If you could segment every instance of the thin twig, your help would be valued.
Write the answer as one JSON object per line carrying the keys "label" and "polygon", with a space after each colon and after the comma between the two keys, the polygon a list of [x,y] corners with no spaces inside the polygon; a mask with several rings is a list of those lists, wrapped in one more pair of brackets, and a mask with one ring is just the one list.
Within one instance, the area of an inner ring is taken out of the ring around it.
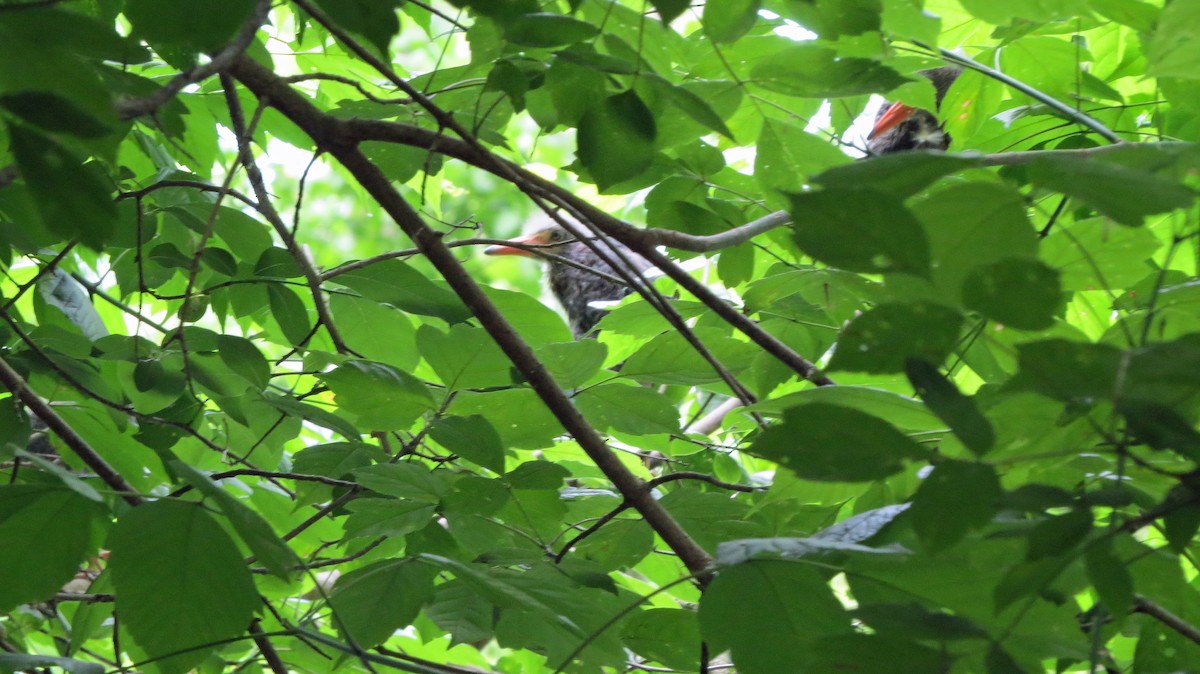
{"label": "thin twig", "polygon": [[1133,610],[1152,617],[1195,643],[1200,644],[1200,630],[1185,621],[1154,602],[1142,596],[1135,596]]}
{"label": "thin twig", "polygon": [[252,638],[271,671],[275,674],[288,674],[289,671],[287,666],[282,660],[268,638],[261,629],[260,624],[261,620],[255,617],[250,624],[248,630],[252,636]]}

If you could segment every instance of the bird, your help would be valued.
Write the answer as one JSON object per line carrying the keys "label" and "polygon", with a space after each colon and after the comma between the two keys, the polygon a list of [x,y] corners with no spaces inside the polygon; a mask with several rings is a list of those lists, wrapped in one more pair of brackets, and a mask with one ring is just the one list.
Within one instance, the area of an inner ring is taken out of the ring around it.
{"label": "bird", "polygon": [[[886,103],[880,107],[874,127],[868,136],[867,150],[870,155],[879,155],[914,150],[946,150],[950,143],[950,137],[941,126],[934,114],[926,110],[917,109],[900,102]],[[953,66],[945,66],[918,72],[933,83],[936,91],[936,102],[939,107],[949,88],[962,72],[960,68]]]}
{"label": "bird", "polygon": [[[483,252],[488,255],[510,255],[542,257],[548,266],[548,286],[566,314],[575,339],[593,335],[593,328],[606,313],[593,303],[610,302],[622,299],[633,291],[630,286],[617,280],[621,275],[583,242],[559,225],[552,225],[508,241],[519,246],[500,244],[488,246]],[[652,266],[650,262],[620,243],[606,237],[595,236],[591,241],[619,264],[627,274],[639,274]],[[543,257],[543,253],[561,258]]]}

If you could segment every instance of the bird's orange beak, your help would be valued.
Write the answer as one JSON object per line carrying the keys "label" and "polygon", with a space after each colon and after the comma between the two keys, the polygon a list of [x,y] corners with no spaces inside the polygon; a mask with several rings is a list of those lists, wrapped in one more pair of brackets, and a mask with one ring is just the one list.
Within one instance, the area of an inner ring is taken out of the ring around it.
{"label": "bird's orange beak", "polygon": [[[499,256],[504,255],[537,257],[535,254],[528,250],[500,244],[491,245],[484,249],[484,255]],[[542,233],[536,233],[509,240],[514,243],[530,245],[543,245],[548,243]]]}
{"label": "bird's orange beak", "polygon": [[915,108],[899,102],[892,104],[878,120],[867,137],[870,140],[881,134],[886,132],[894,128],[912,116],[915,111]]}

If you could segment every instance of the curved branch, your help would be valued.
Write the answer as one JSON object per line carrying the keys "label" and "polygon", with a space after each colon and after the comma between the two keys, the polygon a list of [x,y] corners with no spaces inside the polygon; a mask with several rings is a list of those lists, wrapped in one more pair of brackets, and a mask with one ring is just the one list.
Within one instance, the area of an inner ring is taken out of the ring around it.
{"label": "curved branch", "polygon": [[1149,599],[1139,595],[1135,597],[1133,610],[1150,616],[1195,643],[1200,644],[1200,630]]}
{"label": "curved branch", "polygon": [[131,485],[102,457],[61,417],[56,413],[50,405],[33,391],[21,375],[4,359],[0,356],[0,380],[9,391],[60,437],[68,448],[104,482],[119,493],[123,499],[131,505],[138,505],[143,501],[137,494],[137,490]]}

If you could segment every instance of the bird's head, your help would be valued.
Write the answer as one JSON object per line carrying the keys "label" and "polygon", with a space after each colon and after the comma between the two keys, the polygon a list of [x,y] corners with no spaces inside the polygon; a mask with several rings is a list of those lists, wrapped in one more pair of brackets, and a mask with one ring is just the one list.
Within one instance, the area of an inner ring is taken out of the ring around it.
{"label": "bird's head", "polygon": [[511,255],[537,257],[537,250],[553,254],[560,254],[564,247],[576,241],[575,237],[564,229],[558,226],[552,226],[509,240],[510,245],[499,244],[489,246],[483,251],[487,255]]}
{"label": "bird's head", "polygon": [[[910,118],[916,113],[917,109],[900,102],[895,102],[884,112],[879,116],[867,139],[871,140],[891,130]],[[961,73],[961,69],[953,66],[947,66],[923,71],[919,73],[931,81],[935,87],[936,101],[939,106],[950,87]]]}

